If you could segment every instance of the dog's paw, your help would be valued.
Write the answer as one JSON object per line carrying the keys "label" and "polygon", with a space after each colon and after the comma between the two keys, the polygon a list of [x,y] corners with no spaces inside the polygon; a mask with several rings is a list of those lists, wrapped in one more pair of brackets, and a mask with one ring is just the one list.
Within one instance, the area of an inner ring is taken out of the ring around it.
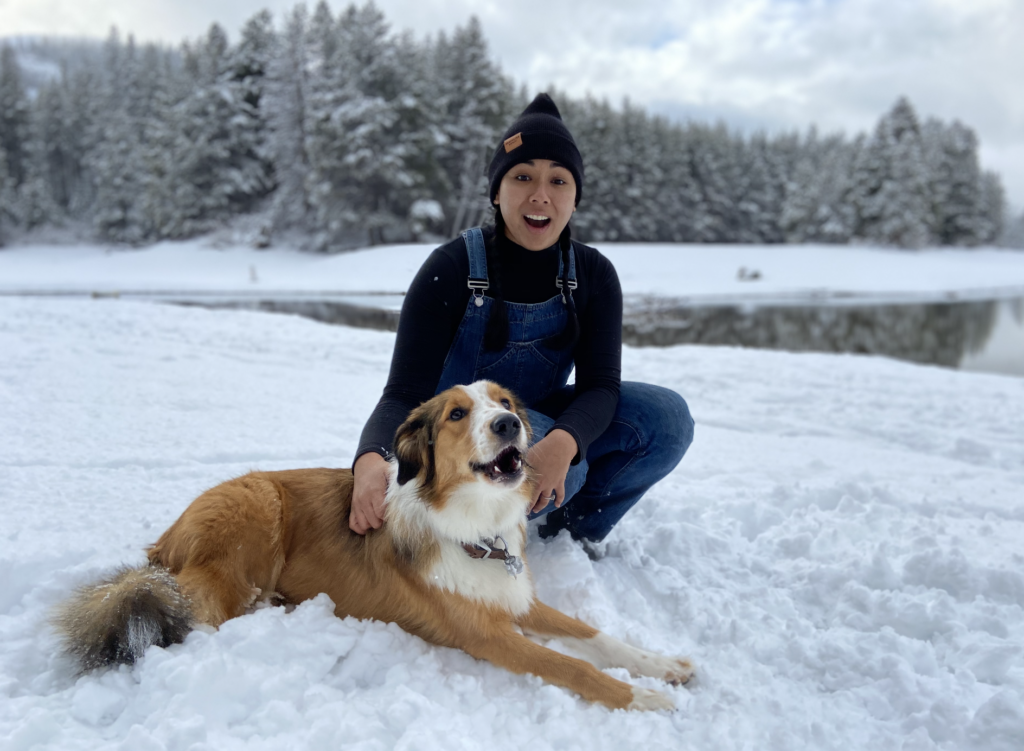
{"label": "dog's paw", "polygon": [[656,690],[637,687],[633,687],[633,700],[627,707],[628,710],[646,711],[669,710],[673,710],[677,707],[669,696]]}
{"label": "dog's paw", "polygon": [[645,676],[659,679],[676,686],[687,683],[695,671],[690,661],[684,658],[671,657],[638,650],[638,657],[634,664],[630,665],[630,672],[634,677]]}
{"label": "dog's paw", "polygon": [[688,659],[682,658],[665,658],[668,665],[665,673],[663,677],[664,680],[674,686],[678,686],[688,683],[694,673],[694,668],[692,664]]}

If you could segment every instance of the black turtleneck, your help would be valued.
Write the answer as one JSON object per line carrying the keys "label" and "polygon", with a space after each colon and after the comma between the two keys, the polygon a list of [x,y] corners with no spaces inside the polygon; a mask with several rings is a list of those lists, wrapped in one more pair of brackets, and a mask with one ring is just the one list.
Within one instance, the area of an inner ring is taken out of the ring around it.
{"label": "black turtleneck", "polygon": [[[389,376],[383,394],[364,428],[355,458],[371,450],[383,455],[391,451],[394,433],[413,408],[434,395],[447,353],[462,320],[471,293],[466,284],[469,266],[465,245],[461,237],[433,251],[418,272],[404,299]],[[555,426],[573,435],[581,452],[574,461],[585,455],[589,444],[608,427],[617,405],[621,372],[622,293],[613,265],[595,249],[574,241],[578,287],[573,293],[581,334],[574,348],[576,389],[573,397],[560,403],[529,405],[556,418]],[[558,246],[539,251],[529,251],[502,236],[497,241],[499,270],[488,268],[490,278],[500,271],[502,297],[509,302],[531,304],[541,303],[559,293],[554,283],[558,268]],[[485,231],[485,240],[491,248],[496,238],[492,227]]]}

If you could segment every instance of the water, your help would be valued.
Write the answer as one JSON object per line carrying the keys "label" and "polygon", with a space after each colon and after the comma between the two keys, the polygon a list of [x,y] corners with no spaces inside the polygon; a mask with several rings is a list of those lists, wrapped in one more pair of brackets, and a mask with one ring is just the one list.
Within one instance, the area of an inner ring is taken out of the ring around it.
{"label": "water", "polygon": [[665,346],[683,343],[715,344],[799,351],[848,352],[879,355],[948,367],[1024,376],[1024,297],[966,301],[894,302],[861,303],[833,301],[821,304],[743,304],[695,305],[667,299],[637,297],[625,301],[623,341],[638,346]]}
{"label": "water", "polygon": [[[862,302],[836,299],[811,305],[807,301],[699,304],[690,301],[636,296],[626,298],[624,306],[623,342],[633,346],[670,346],[683,343],[739,346],[793,351],[848,352],[874,355],[968,370],[1024,376],[1024,296],[974,300],[888,301]],[[314,296],[294,294],[276,296],[271,299],[223,295],[175,299],[180,304],[252,309],[299,314],[322,322],[394,331],[397,327],[402,296],[374,295]]]}
{"label": "water", "polygon": [[[943,299],[919,301],[845,299],[772,301],[717,301],[713,303],[660,297],[628,296],[624,302],[623,342],[633,346],[670,346],[678,344],[728,345],[792,351],[847,352],[877,355],[965,370],[1024,376],[1024,294],[990,299]],[[271,293],[267,296],[232,293],[128,294],[119,296],[215,308],[240,308],[301,315],[321,322],[396,331],[403,295]]]}

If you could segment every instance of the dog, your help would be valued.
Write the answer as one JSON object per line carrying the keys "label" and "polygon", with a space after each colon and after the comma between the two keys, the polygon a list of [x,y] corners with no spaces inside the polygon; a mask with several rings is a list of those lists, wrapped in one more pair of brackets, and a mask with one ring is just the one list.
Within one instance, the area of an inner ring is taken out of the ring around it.
{"label": "dog", "polygon": [[[688,682],[694,670],[688,660],[657,655],[625,644],[538,601],[525,559],[526,519],[533,489],[524,460],[531,433],[525,411],[510,392],[493,382],[481,381],[447,390],[413,410],[396,433],[383,527],[361,536],[348,529],[354,475],[347,469],[306,469],[250,473],[203,492],[148,551],[148,565],[123,569],[104,581],[79,589],[54,617],[66,649],[83,670],[139,660],[148,646],[180,643],[198,623],[216,628],[227,619],[241,616],[260,601],[292,605],[326,592],[335,604],[335,614],[392,622],[433,644],[455,648],[516,673],[529,673],[610,708],[655,710],[675,708],[667,694],[616,680],[598,668],[622,667],[634,676],[652,676],[676,685]],[[537,644],[528,637],[557,638],[581,660]]]}

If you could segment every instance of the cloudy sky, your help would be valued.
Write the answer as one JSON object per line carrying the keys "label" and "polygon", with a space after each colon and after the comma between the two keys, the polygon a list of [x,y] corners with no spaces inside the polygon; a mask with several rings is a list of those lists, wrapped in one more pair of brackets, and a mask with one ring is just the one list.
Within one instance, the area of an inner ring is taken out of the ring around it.
{"label": "cloudy sky", "polygon": [[[1024,200],[1024,0],[548,0],[544,2],[501,2],[497,0],[376,0],[395,29],[426,35],[464,23],[473,13],[480,19],[494,54],[507,74],[537,91],[551,84],[574,95],[592,94],[618,103],[624,97],[675,119],[722,119],[740,129],[803,129],[814,123],[822,130],[854,132],[869,129],[902,93],[909,96],[919,115],[961,120],[979,132],[984,165],[1001,173],[1012,204],[1020,210]],[[200,34],[215,20],[235,35],[245,20],[263,6],[280,16],[295,0],[269,0],[263,3],[237,0],[0,0],[0,36],[22,34],[105,35],[112,24],[142,40],[174,43]],[[346,3],[331,0],[336,11]]]}

